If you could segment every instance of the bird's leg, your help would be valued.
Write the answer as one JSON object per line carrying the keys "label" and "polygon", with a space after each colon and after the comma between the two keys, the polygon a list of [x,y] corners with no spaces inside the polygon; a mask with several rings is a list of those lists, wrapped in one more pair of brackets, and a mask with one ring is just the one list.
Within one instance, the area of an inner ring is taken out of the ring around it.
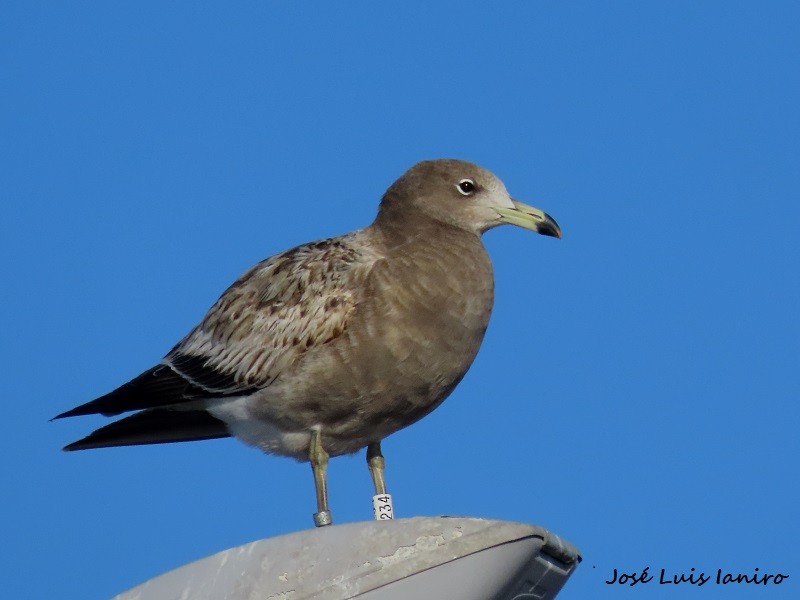
{"label": "bird's leg", "polygon": [[367,459],[368,465],[375,489],[375,493],[379,495],[386,493],[384,470],[385,472],[385,461],[381,451],[381,447],[380,442],[369,444],[367,451]]}
{"label": "bird's leg", "polygon": [[381,447],[380,442],[376,442],[369,445],[367,449],[367,459],[368,465],[375,489],[375,495],[373,498],[373,503],[374,515],[376,520],[386,520],[393,519],[393,508],[391,495],[386,493],[385,474],[385,461],[381,451]]}
{"label": "bird's leg", "polygon": [[321,431],[318,429],[313,429],[309,450],[309,459],[311,463],[314,478],[317,504],[317,511],[314,515],[314,522],[317,527],[321,527],[332,523],[332,517],[328,505],[326,475],[329,456],[327,452],[323,449],[321,442]]}

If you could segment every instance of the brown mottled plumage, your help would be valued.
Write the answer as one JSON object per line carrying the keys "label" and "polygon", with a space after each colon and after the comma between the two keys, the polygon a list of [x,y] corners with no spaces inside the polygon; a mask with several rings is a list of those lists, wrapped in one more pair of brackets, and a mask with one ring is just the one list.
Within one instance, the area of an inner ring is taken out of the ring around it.
{"label": "brown mottled plumage", "polygon": [[371,447],[370,467],[382,470],[379,443],[385,437],[424,416],[442,402],[466,373],[482,341],[493,303],[493,268],[479,236],[487,229],[507,222],[560,238],[558,225],[545,213],[511,199],[502,183],[488,171],[464,161],[438,160],[416,164],[386,191],[373,225],[342,236],[299,246],[260,262],[237,280],[218,300],[196,328],[169,352],[159,365],[105,396],[66,412],[57,417],[100,413],[108,416],[139,410],[66,447],[70,450],[108,446],[194,440],[233,435],[265,451],[311,461],[317,478],[319,508],[325,510],[324,465],[328,457]]}

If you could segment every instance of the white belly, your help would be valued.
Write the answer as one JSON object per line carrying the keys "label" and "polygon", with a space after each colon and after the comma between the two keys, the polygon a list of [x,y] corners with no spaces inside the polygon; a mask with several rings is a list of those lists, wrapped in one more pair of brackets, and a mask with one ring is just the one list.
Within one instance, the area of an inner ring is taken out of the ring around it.
{"label": "white belly", "polygon": [[255,417],[250,410],[250,398],[246,396],[241,396],[215,400],[209,403],[206,409],[212,416],[224,422],[232,435],[243,442],[260,449],[268,453],[294,457],[300,460],[308,460],[308,452],[311,436],[310,431],[292,432],[283,432],[269,423]]}

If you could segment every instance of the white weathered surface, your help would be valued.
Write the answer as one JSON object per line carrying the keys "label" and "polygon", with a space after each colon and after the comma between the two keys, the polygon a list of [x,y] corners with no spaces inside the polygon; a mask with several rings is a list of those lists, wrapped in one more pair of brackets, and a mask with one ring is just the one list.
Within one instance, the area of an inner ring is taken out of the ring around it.
{"label": "white weathered surface", "polygon": [[[388,521],[370,521],[315,529],[250,543],[215,554],[162,575],[117,596],[115,600],[297,600],[312,598],[319,600],[343,600],[361,595],[363,600],[423,597],[465,600],[513,597],[500,592],[524,593],[533,588],[555,595],[580,560],[575,549],[546,530],[533,525],[471,518],[419,518]],[[540,551],[544,546],[547,557],[543,563]]]}

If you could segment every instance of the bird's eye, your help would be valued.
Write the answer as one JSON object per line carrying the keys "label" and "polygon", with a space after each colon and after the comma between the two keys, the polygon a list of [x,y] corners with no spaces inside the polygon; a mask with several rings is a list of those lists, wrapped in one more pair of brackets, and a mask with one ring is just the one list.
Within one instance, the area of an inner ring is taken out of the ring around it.
{"label": "bird's eye", "polygon": [[474,193],[476,187],[473,181],[469,179],[462,179],[456,186],[459,192],[464,196],[468,196]]}

